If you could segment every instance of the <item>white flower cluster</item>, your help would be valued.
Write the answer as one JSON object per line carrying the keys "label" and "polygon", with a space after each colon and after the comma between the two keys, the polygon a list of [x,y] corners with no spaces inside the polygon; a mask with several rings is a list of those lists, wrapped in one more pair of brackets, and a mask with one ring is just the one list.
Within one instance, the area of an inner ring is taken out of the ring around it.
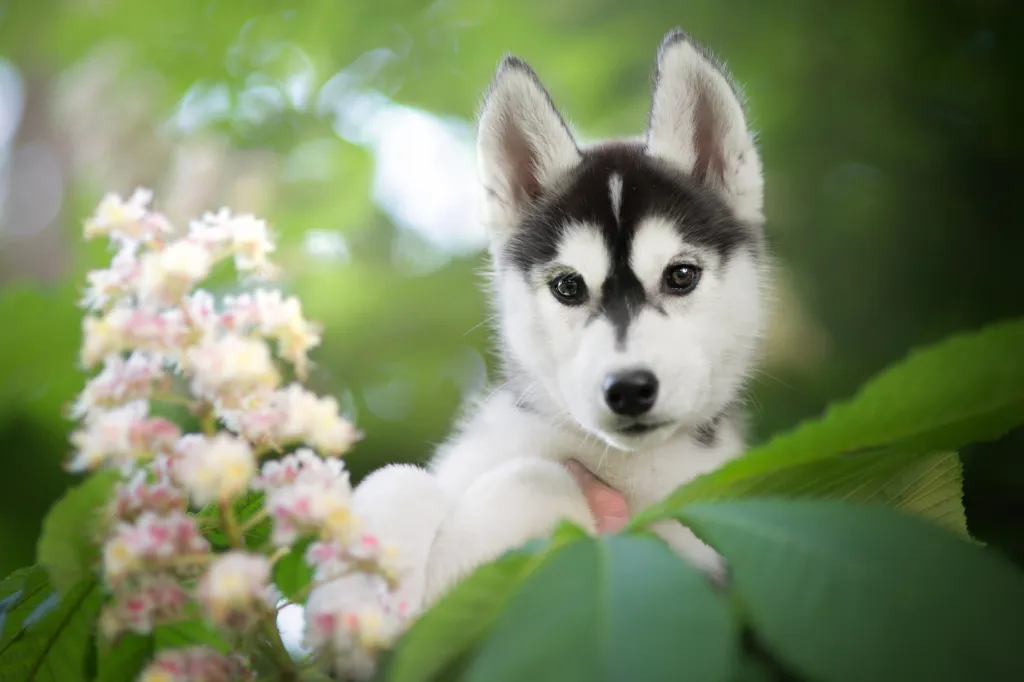
{"label": "white flower cluster", "polygon": [[[81,424],[71,437],[74,451],[66,466],[75,473],[114,467],[123,476],[108,507],[102,556],[103,579],[110,596],[99,618],[103,633],[112,639],[127,631],[147,634],[159,625],[194,616],[196,606],[210,624],[227,633],[245,634],[261,624],[274,626],[281,597],[273,582],[274,563],[300,540],[313,539],[304,557],[314,572],[308,589],[308,642],[324,667],[361,676],[372,675],[377,652],[393,643],[404,623],[404,610],[392,597],[395,585],[392,554],[378,539],[364,533],[352,514],[349,476],[339,458],[360,438],[333,398],[316,396],[301,385],[309,366],[308,352],[320,343],[319,327],[305,319],[298,299],[267,288],[220,299],[198,287],[221,262],[231,260],[240,274],[266,280],[279,272],[269,258],[276,248],[266,223],[251,216],[234,216],[225,210],[205,215],[180,236],[164,217],[150,209],[151,193],[140,189],[126,201],[115,195],[106,196],[85,227],[86,238],[106,236],[118,250],[109,269],[89,273],[81,360],[88,369],[102,364],[69,410]],[[163,651],[143,672],[139,680],[158,682],[248,679],[250,673],[244,656],[226,656],[206,647]],[[164,415],[170,406],[187,408],[200,424],[200,432],[188,433]],[[246,533],[261,522],[270,524],[270,541],[260,547],[247,544]],[[237,519],[236,502],[262,493],[262,508]],[[283,384],[289,365],[298,380]],[[281,646],[278,659],[291,660]]]}

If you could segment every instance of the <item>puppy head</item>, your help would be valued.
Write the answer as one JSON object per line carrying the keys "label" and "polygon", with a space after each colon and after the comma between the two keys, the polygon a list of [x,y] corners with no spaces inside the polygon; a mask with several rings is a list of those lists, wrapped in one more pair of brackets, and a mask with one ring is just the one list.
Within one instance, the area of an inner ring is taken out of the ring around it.
{"label": "puppy head", "polygon": [[533,70],[523,61],[510,56],[501,63],[482,110],[479,123],[478,155],[494,269],[494,285],[508,359],[530,379],[526,400],[554,416],[567,415],[585,430],[622,449],[636,449],[665,439],[682,428],[692,429],[713,418],[733,400],[751,366],[764,321],[762,288],[762,178],[760,160],[739,99],[723,69],[679,30],[668,33],[659,50],[649,127],[644,142],[610,142],[582,149]]}

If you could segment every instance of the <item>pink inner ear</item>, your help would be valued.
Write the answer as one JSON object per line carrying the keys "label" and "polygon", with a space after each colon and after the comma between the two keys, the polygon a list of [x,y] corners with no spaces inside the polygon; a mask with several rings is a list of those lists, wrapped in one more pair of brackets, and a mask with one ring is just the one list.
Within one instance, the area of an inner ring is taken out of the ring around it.
{"label": "pink inner ear", "polygon": [[724,163],[723,146],[718,138],[724,132],[718,121],[720,115],[706,89],[706,84],[701,82],[697,88],[698,100],[694,112],[693,143],[696,154],[696,161],[691,175],[700,183],[715,183],[724,179]]}
{"label": "pink inner ear", "polygon": [[536,155],[531,148],[525,135],[517,126],[508,125],[503,133],[501,142],[502,154],[510,175],[510,199],[514,205],[519,205],[538,196],[541,190],[536,167]]}

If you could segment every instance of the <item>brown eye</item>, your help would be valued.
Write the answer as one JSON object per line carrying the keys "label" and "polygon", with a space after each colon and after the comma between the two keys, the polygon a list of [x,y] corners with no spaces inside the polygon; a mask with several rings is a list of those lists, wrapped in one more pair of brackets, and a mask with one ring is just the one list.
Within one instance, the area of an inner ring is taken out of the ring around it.
{"label": "brown eye", "polygon": [[549,285],[552,292],[559,301],[566,305],[579,305],[583,303],[587,300],[587,289],[581,275],[574,273],[560,275],[552,280]]}
{"label": "brown eye", "polygon": [[666,269],[664,277],[666,292],[676,295],[683,295],[692,292],[695,288],[700,278],[701,270],[699,267],[689,264],[681,264],[671,266]]}

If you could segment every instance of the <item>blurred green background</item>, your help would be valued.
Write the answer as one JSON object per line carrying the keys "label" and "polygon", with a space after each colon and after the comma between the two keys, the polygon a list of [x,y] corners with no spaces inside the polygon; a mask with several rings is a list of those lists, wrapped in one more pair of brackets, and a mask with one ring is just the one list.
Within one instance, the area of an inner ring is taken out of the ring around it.
{"label": "blurred green background", "polygon": [[[1021,217],[1024,100],[1019,75],[1024,62],[1021,2],[897,0],[828,3],[812,0],[566,1],[439,0],[435,2],[314,0],[292,3],[250,0],[0,0],[0,457],[0,575],[32,561],[42,514],[72,479],[60,472],[70,426],[60,410],[84,382],[75,365],[81,323],[75,300],[87,269],[103,266],[110,254],[79,239],[81,222],[104,192],[152,187],[160,210],[179,222],[224,205],[270,218],[280,235],[288,288],[302,296],[310,316],[326,324],[325,343],[315,354],[314,388],[339,396],[368,436],[347,460],[356,477],[386,461],[421,461],[445,435],[462,398],[480,386],[493,362],[480,275],[483,236],[477,223],[472,121],[482,92],[505,50],[530,60],[584,138],[642,133],[649,104],[649,76],[660,37],[677,24],[722,55],[745,88],[766,165],[768,230],[781,271],[775,321],[764,371],[754,381],[750,401],[758,441],[820,411],[915,346],[1024,311],[1024,287],[1018,282],[1024,239]],[[1024,562],[1024,437],[1019,433],[965,454],[969,522],[975,535]]]}

